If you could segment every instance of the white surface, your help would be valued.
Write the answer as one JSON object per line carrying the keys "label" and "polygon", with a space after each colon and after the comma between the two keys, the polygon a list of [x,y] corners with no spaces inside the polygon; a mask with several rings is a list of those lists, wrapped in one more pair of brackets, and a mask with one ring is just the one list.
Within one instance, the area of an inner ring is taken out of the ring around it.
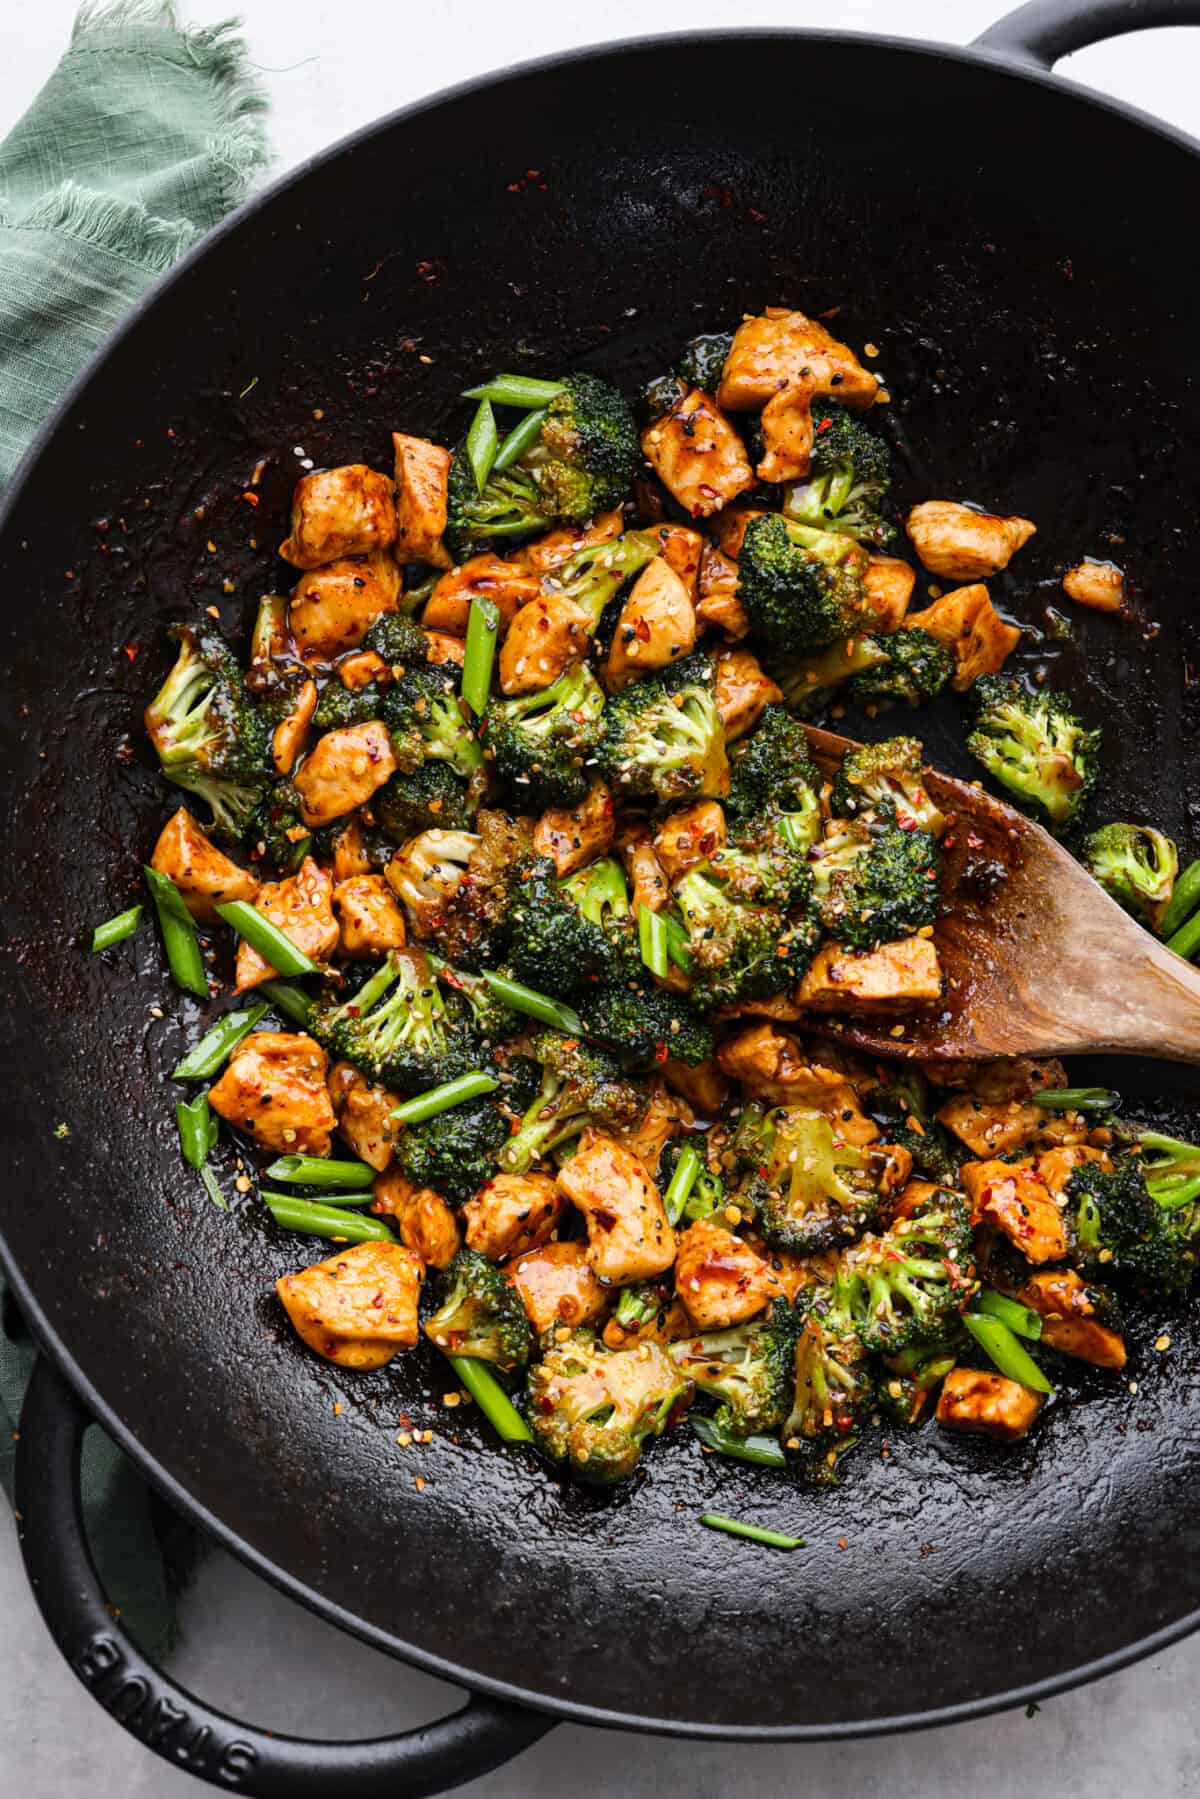
{"label": "white surface", "polygon": [[[936,1799],[969,1790],[990,1799],[1093,1799],[1101,1791],[1189,1799],[1198,1791],[1200,1637],[1104,1683],[1047,1703],[1032,1721],[1018,1713],[905,1739],[812,1748],[703,1747],[560,1728],[510,1769],[463,1790],[464,1799],[550,1799],[571,1791],[613,1799],[685,1791],[694,1799],[755,1793],[757,1799],[852,1793],[859,1799]],[[421,11],[396,0],[246,0],[248,42],[273,101],[272,132],[282,169],[385,111],[467,76],[566,46],[649,32],[740,25],[822,25],[962,42],[981,31],[1003,10],[1003,0],[843,0],[837,9],[808,0],[656,0],[557,0],[556,6],[499,0],[447,0]],[[271,1591],[222,1554],[212,1555],[186,1605],[177,1675],[209,1699],[268,1727],[347,1738],[407,1727],[452,1708],[452,1690],[343,1638]],[[118,1729],[75,1682],[47,1637],[24,1580],[11,1524],[5,1514],[0,1525],[0,1795],[36,1799],[174,1799],[201,1790],[190,1777],[167,1768]],[[1068,65],[1071,75],[1200,133],[1200,31],[1131,37],[1081,54]],[[0,0],[0,134],[19,116],[67,42],[76,0]],[[193,0],[183,10],[196,22],[214,21],[231,9],[225,0]],[[803,1578],[790,1562],[783,1577]]]}

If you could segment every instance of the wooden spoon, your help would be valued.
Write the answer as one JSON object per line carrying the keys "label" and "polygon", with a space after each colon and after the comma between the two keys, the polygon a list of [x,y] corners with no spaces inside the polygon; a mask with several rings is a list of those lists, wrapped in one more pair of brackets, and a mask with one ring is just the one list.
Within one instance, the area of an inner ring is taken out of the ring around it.
{"label": "wooden spoon", "polygon": [[[880,1056],[931,1059],[1098,1053],[1135,1054],[1182,1062],[1200,1062],[1200,973],[1136,923],[1045,829],[972,784],[926,769],[927,791],[948,820],[942,889],[947,908],[933,930],[944,979],[944,998],[938,1004],[900,1016],[821,1016],[821,1029]],[[835,734],[807,727],[812,751],[823,772],[831,776],[847,751],[861,746]]]}

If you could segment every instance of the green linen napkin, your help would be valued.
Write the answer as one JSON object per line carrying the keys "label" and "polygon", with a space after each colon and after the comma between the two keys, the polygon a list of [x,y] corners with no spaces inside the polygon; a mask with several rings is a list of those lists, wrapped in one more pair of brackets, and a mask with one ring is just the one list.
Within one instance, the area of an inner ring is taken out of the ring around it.
{"label": "green linen napkin", "polygon": [[251,79],[235,20],[193,31],[180,29],[170,0],[92,0],[78,16],[70,48],[32,105],[0,148],[0,482],[9,477],[35,428],[89,355],[149,284],[238,202],[267,159],[263,119],[266,103]]}
{"label": "green linen napkin", "polygon": [[[251,77],[235,20],[192,31],[179,27],[171,0],[92,0],[78,15],[70,47],[37,98],[0,147],[0,484],[9,479],[36,428],[86,359],[158,275],[238,202],[267,161],[263,98]],[[110,1440],[96,1427],[86,1435],[82,1472],[84,1507],[93,1552],[124,1623],[150,1656],[162,1655],[173,1637],[172,1589],[189,1559],[185,1535]],[[14,1305],[0,1285],[0,1483],[11,1498],[14,1448],[20,1409],[34,1354]]]}

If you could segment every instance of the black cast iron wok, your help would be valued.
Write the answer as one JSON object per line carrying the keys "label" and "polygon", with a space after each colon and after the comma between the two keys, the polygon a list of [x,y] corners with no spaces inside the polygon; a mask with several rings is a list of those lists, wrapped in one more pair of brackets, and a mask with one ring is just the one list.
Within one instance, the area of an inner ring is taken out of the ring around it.
{"label": "black cast iron wok", "polygon": [[[165,664],[165,624],[212,604],[232,630],[279,577],[273,559],[299,449],[318,464],[386,456],[391,428],[451,430],[454,394],[483,368],[587,362],[633,382],[685,337],[773,300],[837,314],[839,332],[881,345],[897,441],[922,447],[900,496],[951,493],[1028,514],[1043,526],[1005,597],[1028,627],[1042,626],[1065,560],[1114,547],[1158,636],[1100,617],[1033,651],[1108,727],[1106,804],[1190,838],[1200,797],[1191,784],[1198,644],[1189,545],[1200,466],[1195,418],[1198,148],[1174,133],[1047,76],[1056,55],[1139,24],[1200,23],[1200,0],[1029,6],[968,52],[831,34],[745,34],[645,42],[552,60],[418,106],[335,149],[246,208],[170,278],[113,341],[39,439],[0,528],[5,963],[0,1120],[9,1165],[0,1205],[5,1263],[46,1355],[24,1418],[18,1480],[24,1544],[39,1602],[71,1663],[110,1711],[160,1753],[217,1783],[264,1795],[428,1793],[492,1767],[561,1716],[670,1732],[786,1739],[874,1732],[965,1717],[1110,1670],[1200,1621],[1200,1533],[1193,1486],[1200,1415],[1200,1329],[1184,1315],[1137,1317],[1132,1342],[1171,1330],[1170,1357],[1138,1351],[1126,1385],[1066,1390],[1034,1441],[1002,1455],[926,1431],[863,1445],[842,1488],[819,1496],[697,1452],[686,1431],[654,1449],[647,1477],[608,1499],[564,1488],[533,1460],[501,1454],[470,1414],[438,1412],[444,1376],[422,1350],[375,1376],[343,1377],[301,1348],[273,1304],[271,1281],[305,1253],[245,1200],[219,1215],[180,1162],[163,1078],[197,1021],[186,1001],[155,1018],[165,982],[148,936],[111,968],[79,952],[89,926],[127,902],[165,799],[137,743],[136,716]],[[321,1746],[277,1738],[217,1715],[148,1666],[107,1612],[81,1540],[75,1491],[80,1402],[120,1440],[172,1502],[277,1584],[356,1633],[484,1696],[433,1729],[376,1744]],[[809,1548],[787,1559],[697,1529],[706,1506],[801,1531]],[[1122,1091],[1186,1125],[1195,1076],[1123,1066]],[[394,1446],[401,1412],[438,1427],[419,1463]],[[932,720],[929,757],[962,768],[951,727]],[[256,513],[240,498],[258,458],[269,458]]]}

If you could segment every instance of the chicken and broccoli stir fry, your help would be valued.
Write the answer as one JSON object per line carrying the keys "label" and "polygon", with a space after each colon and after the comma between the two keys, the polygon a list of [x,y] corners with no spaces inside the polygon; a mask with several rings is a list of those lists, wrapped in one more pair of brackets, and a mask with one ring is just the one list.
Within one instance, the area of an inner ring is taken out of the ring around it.
{"label": "chicken and broccoli stir fry", "polygon": [[175,1073],[205,1084],[178,1111],[185,1155],[224,1205],[209,1159],[220,1120],[272,1160],[249,1197],[282,1228],[333,1241],[333,1254],[279,1280],[277,1297],[307,1348],[347,1369],[376,1369],[423,1341],[448,1358],[496,1430],[591,1483],[625,1480],[664,1431],[692,1433],[700,1448],[827,1482],[870,1419],[1018,1440],[1033,1426],[1067,1357],[1113,1374],[1125,1365],[1119,1295],[1187,1287],[1200,1241],[1200,1150],[1122,1120],[1113,1095],[1072,1089],[1058,1062],[924,1066],[861,1061],[828,1040],[837,1015],[902,1015],[938,1003],[943,817],[924,786],[921,742],[903,727],[821,775],[802,721],[843,699],[875,714],[960,693],[967,748],[1004,795],[1070,839],[1097,880],[1152,930],[1186,929],[1175,845],[1151,825],[1083,823],[1096,784],[1100,737],[1062,696],[1007,668],[1021,637],[986,586],[1034,534],[1034,523],[932,498],[897,516],[877,378],[849,347],[802,312],[774,309],[691,343],[636,404],[598,375],[498,376],[470,392],[475,415],[454,447],[396,433],[394,470],[347,464],[302,475],[280,553],[295,588],[265,597],[243,655],[204,617],[175,631],[174,663],[144,717],[163,774],[183,798],[155,844],[148,876],[175,979],[204,1000],[220,991],[195,934],[233,927],[235,1000]]}

